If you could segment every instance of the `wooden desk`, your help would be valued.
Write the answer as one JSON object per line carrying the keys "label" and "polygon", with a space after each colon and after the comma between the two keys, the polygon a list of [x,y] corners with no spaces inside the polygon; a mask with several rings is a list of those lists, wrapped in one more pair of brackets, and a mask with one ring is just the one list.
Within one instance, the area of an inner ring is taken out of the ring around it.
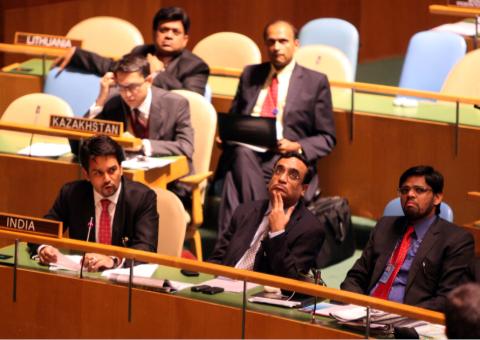
{"label": "wooden desk", "polygon": [[[82,178],[80,165],[69,160],[55,160],[42,158],[28,157],[10,154],[0,154],[0,188],[2,188],[2,195],[0,195],[0,211],[14,213],[23,215],[41,217],[46,213],[53,203],[60,189],[65,183]],[[188,173],[188,162],[184,156],[171,157],[175,161],[165,167],[147,170],[124,170],[125,176],[153,187],[166,188],[166,184]]]}

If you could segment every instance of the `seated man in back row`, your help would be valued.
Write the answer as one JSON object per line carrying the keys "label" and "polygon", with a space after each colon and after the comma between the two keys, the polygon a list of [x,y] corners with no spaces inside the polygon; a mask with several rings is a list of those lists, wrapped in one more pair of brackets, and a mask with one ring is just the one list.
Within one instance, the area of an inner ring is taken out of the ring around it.
{"label": "seated man in back row", "polygon": [[[153,18],[153,32],[154,44],[136,46],[131,53],[136,55],[146,57],[150,65],[149,74],[153,80],[153,85],[167,90],[178,89],[185,89],[204,95],[210,69],[204,61],[186,49],[190,24],[190,20],[187,14],[181,7],[166,7],[159,10]],[[79,48],[71,48],[65,56],[57,61],[61,68],[69,66],[102,76],[113,69],[114,64],[113,60]]]}
{"label": "seated man in back row", "polygon": [[305,207],[303,196],[311,179],[312,174],[303,156],[296,153],[286,153],[279,158],[275,164],[272,177],[268,186],[270,199],[249,202],[241,205],[237,208],[232,218],[230,225],[217,242],[213,254],[208,261],[237,268],[257,271],[280,276],[301,279],[311,268],[315,268],[315,260],[324,240],[324,230],[317,218]]}
{"label": "seated man in back row", "polygon": [[[293,56],[298,46],[297,31],[293,25],[285,21],[278,20],[266,25],[264,32],[264,42],[271,62],[246,67],[241,76],[240,81],[230,112],[236,114],[269,117],[276,120],[278,144],[276,150],[254,150],[240,145],[225,145],[216,174],[216,180],[225,178],[219,215],[219,236],[227,229],[232,215],[238,205],[249,201],[269,198],[266,186],[272,174],[273,166],[281,153],[298,152],[303,154],[311,171],[316,172],[316,161],[330,153],[336,142],[330,90],[328,79],[324,74],[305,68],[295,63]],[[318,176],[313,176],[305,196],[307,202],[312,198],[318,186]]]}
{"label": "seated man in back row", "polygon": [[[187,100],[181,96],[156,87],[151,86],[151,78],[147,78],[149,65],[145,58],[132,54],[128,54],[118,61],[112,72],[108,72],[101,80],[100,92],[95,104],[90,110],[87,116],[91,118],[123,122],[124,129],[136,137],[142,139],[143,146],[141,150],[130,150],[138,151],[147,156],[163,156],[182,155],[186,156],[189,163],[190,173],[192,169],[193,141],[193,129],[191,125],[189,105]],[[184,201],[189,197],[189,188],[176,181],[169,185],[169,189],[173,191]]]}
{"label": "seated man in back row", "polygon": [[[61,189],[58,197],[45,218],[63,221],[64,231],[68,230],[70,238],[80,240],[88,241],[125,247],[152,252],[156,251],[158,239],[158,216],[155,192],[143,184],[124,179],[121,163],[124,158],[123,151],[120,145],[107,136],[102,135],[88,138],[83,142],[80,149],[80,159],[85,180],[81,180],[65,184]],[[92,253],[86,253],[84,265],[90,271],[97,271],[118,266],[121,262],[118,258]],[[59,250],[49,245],[29,245],[33,256],[37,253],[42,264],[56,263]]]}
{"label": "seated man in back row", "polygon": [[444,311],[446,296],[450,291],[463,282],[467,267],[474,255],[473,237],[470,233],[438,216],[443,196],[443,175],[429,166],[416,166],[405,171],[400,178],[398,191],[400,195],[401,204],[405,217],[384,217],[378,221],[361,256],[347,274],[346,278],[341,285],[342,289],[438,311]]}

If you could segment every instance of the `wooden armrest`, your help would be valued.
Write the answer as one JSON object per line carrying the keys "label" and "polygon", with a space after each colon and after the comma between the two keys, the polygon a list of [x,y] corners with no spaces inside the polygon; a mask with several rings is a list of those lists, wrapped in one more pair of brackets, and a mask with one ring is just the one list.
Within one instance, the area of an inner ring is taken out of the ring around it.
{"label": "wooden armrest", "polygon": [[208,172],[191,175],[180,178],[179,181],[186,184],[198,186],[202,181],[210,177],[213,173],[212,171],[208,171]]}

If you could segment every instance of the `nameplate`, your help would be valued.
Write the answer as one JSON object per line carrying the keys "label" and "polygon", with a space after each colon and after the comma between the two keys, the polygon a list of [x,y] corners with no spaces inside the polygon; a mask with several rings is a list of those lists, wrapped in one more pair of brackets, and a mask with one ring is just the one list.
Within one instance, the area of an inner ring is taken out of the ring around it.
{"label": "nameplate", "polygon": [[28,217],[24,216],[5,213],[0,213],[0,230],[5,230],[38,235],[43,236],[58,238],[62,237],[63,226],[62,222],[44,219]]}
{"label": "nameplate", "polygon": [[89,132],[95,134],[103,134],[115,137],[119,137],[123,132],[123,122],[115,122],[103,120],[82,118],[74,117],[67,117],[63,116],[51,115],[50,118],[50,128],[57,129],[82,132]]}
{"label": "nameplate", "polygon": [[15,32],[14,44],[20,44],[25,45],[52,48],[62,48],[67,49],[75,46],[80,48],[83,42],[80,40],[72,39],[64,36],[60,36],[43,34],[20,32]]}

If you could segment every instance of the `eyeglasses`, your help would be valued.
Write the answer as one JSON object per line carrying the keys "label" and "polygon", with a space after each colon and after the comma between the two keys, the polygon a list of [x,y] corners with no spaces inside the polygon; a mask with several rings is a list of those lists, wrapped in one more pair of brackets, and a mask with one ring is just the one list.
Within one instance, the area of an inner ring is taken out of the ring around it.
{"label": "eyeglasses", "polygon": [[281,176],[285,173],[287,174],[287,178],[292,181],[300,181],[301,177],[301,176],[298,170],[294,169],[289,169],[287,170],[284,166],[280,165],[278,165],[274,168],[273,173],[276,176]]}
{"label": "eyeglasses", "polygon": [[433,189],[419,186],[415,186],[411,187],[407,186],[403,186],[399,188],[398,189],[398,193],[402,195],[406,195],[412,190],[414,191],[416,195],[420,195],[424,194],[429,191],[433,191],[431,190]]}
{"label": "eyeglasses", "polygon": [[133,83],[126,85],[117,84],[115,85],[117,89],[121,92],[126,92],[127,90],[132,93],[138,92],[140,88],[145,82],[141,82],[143,83]]}
{"label": "eyeglasses", "polygon": [[163,34],[167,34],[169,32],[173,32],[171,33],[175,36],[179,36],[183,34],[183,32],[178,29],[174,28],[165,27],[161,27],[157,29],[157,31]]}

